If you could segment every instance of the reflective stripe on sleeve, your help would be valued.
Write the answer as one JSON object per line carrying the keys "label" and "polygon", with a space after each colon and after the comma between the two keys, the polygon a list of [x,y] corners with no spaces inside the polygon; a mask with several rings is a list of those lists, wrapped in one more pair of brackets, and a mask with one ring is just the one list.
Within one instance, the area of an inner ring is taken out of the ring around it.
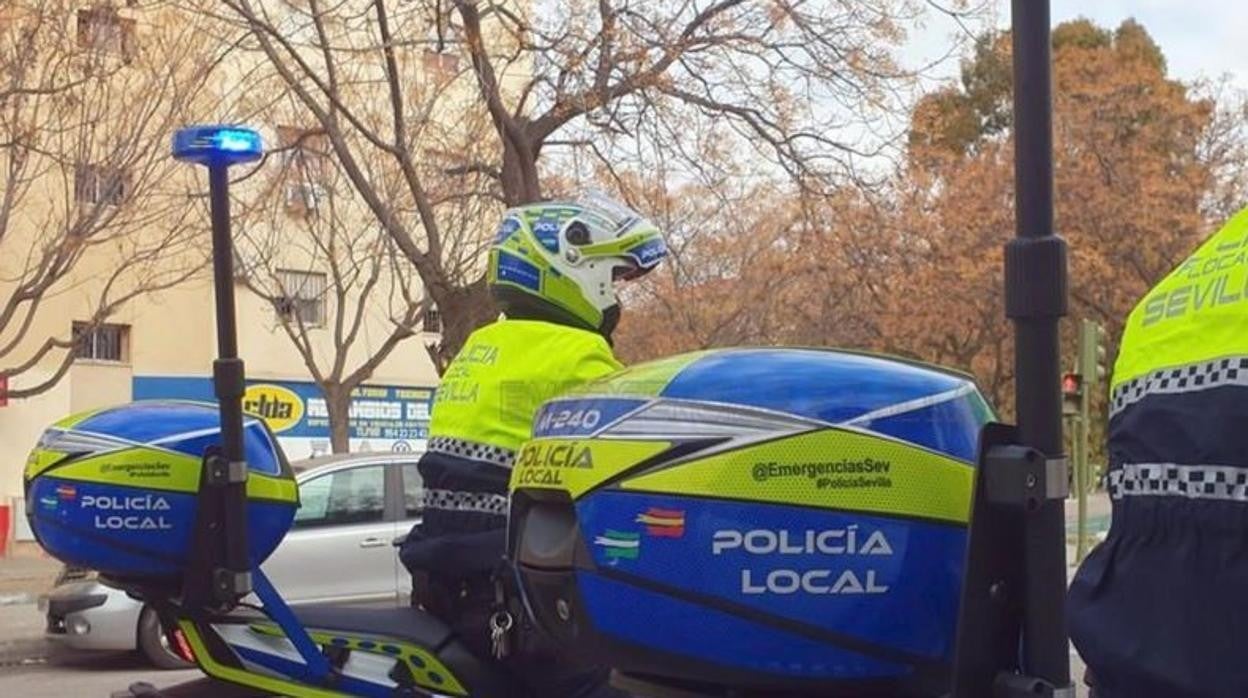
{"label": "reflective stripe on sleeve", "polygon": [[502,516],[506,515],[508,506],[508,498],[504,495],[482,492],[471,492],[435,489],[425,489],[423,493],[423,505],[426,510],[433,509],[448,511],[471,512],[497,515]]}
{"label": "reflective stripe on sleeve", "polygon": [[451,437],[431,437],[427,442],[427,451],[488,463],[502,468],[511,469],[515,459],[515,452],[509,449]]}
{"label": "reflective stripe on sleeve", "polygon": [[1109,493],[1112,499],[1143,496],[1168,496],[1201,499],[1248,502],[1248,468],[1222,465],[1189,465],[1162,463],[1126,464],[1108,472]]}
{"label": "reflective stripe on sleeve", "polygon": [[1150,395],[1187,393],[1225,386],[1235,386],[1248,387],[1248,356],[1230,356],[1184,366],[1159,369],[1123,383],[1114,389],[1110,407],[1111,418],[1126,408]]}

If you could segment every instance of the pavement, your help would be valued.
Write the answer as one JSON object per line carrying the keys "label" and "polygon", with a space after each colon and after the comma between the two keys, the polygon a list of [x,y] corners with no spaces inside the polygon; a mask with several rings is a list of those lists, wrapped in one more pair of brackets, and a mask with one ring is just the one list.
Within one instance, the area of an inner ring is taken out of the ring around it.
{"label": "pavement", "polygon": [[261,693],[208,679],[199,669],[171,670],[156,670],[136,652],[107,652],[74,650],[43,638],[43,615],[34,603],[0,605],[0,696],[19,698],[57,698],[86,696],[108,698],[138,683],[145,683],[159,690],[168,698],[256,698]]}
{"label": "pavement", "polygon": [[42,637],[44,621],[36,606],[37,596],[49,590],[62,565],[33,546],[20,544],[12,550],[14,554],[0,559],[0,672],[26,662],[36,661],[47,654],[46,643]]}
{"label": "pavement", "polygon": [[44,618],[37,605],[37,597],[50,587],[60,565],[47,559],[8,558],[0,560],[0,583],[7,590],[0,606],[0,695],[24,698],[56,698],[86,696],[105,698],[138,682],[146,682],[162,690],[181,687],[167,695],[221,698],[238,693],[232,689],[207,680],[198,669],[164,671],[153,668],[135,652],[95,652],[74,650],[43,638]]}
{"label": "pavement", "polygon": [[18,544],[11,555],[0,559],[0,606],[28,603],[33,603],[39,594],[48,591],[63,565],[30,544]]}

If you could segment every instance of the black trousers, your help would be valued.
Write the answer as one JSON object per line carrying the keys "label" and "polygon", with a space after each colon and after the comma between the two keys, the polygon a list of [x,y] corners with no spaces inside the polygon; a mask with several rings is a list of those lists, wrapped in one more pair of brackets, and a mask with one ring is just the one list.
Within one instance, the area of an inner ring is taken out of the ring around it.
{"label": "black trousers", "polygon": [[[1119,528],[1083,562],[1070,587],[1067,610],[1071,638],[1092,672],[1096,693],[1102,698],[1243,698],[1248,695],[1248,664],[1245,660],[1244,638],[1248,628],[1248,605],[1243,596],[1248,584],[1248,538],[1195,529],[1191,522],[1201,516],[1190,507],[1183,513],[1188,522],[1139,530],[1130,514],[1114,520]],[[1162,517],[1156,506],[1146,513],[1151,517]]]}
{"label": "black trousers", "polygon": [[[490,619],[495,610],[494,585],[489,576],[461,579],[449,578],[441,574],[418,571],[413,574],[413,601],[449,625],[468,649],[484,660],[494,661],[490,637]],[[523,688],[516,693],[531,698],[625,698],[625,694],[609,686],[609,670],[567,660],[530,634],[523,641],[513,635],[511,642],[514,651],[501,662]]]}
{"label": "black trousers", "polygon": [[[496,605],[493,578],[504,558],[506,517],[501,513],[429,508],[409,533],[400,550],[400,559],[413,577],[413,600],[453,629],[468,649],[485,661],[493,661],[489,622]],[[503,663],[531,698],[624,698],[624,694],[608,686],[609,670],[570,661],[539,640],[535,634],[524,633],[524,642],[512,637],[513,652]],[[506,495],[508,470],[442,453],[428,452],[418,465],[426,488],[444,491]],[[517,625],[526,620],[515,618]]]}

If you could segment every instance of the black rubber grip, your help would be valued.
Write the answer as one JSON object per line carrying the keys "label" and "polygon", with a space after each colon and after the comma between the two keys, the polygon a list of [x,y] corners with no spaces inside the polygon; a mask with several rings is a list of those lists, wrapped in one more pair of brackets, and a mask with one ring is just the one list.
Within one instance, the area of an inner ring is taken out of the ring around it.
{"label": "black rubber grip", "polygon": [[1028,319],[1060,317],[1067,315],[1067,292],[1068,282],[1066,241],[1058,235],[1040,237],[1014,238],[1005,247],[1006,284],[1005,293],[1006,315],[1012,319]]}

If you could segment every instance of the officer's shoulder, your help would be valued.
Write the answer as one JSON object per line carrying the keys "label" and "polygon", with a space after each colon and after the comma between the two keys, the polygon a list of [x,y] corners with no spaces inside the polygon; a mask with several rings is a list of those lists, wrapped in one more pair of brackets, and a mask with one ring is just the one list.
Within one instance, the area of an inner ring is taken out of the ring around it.
{"label": "officer's shoulder", "polygon": [[599,347],[608,347],[606,340],[598,333],[589,330],[562,324],[537,320],[517,319],[503,319],[481,329],[489,329],[493,332],[525,335],[536,339],[542,338],[563,343]]}

